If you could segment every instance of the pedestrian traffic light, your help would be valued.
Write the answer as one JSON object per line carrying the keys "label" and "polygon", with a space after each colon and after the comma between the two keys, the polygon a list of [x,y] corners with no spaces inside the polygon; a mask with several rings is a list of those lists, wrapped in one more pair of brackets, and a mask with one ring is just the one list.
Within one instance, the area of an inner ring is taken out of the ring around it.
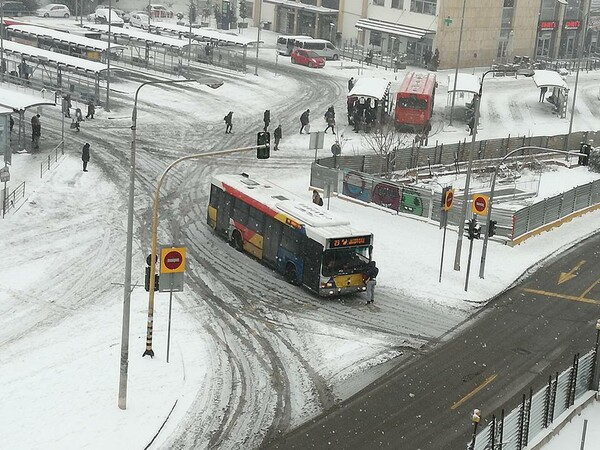
{"label": "pedestrian traffic light", "polygon": [[[145,289],[148,293],[150,289],[150,267],[146,267],[145,270]],[[155,274],[154,292],[159,290],[159,274]]]}
{"label": "pedestrian traffic light", "polygon": [[497,221],[493,220],[491,220],[489,221],[488,232],[488,236],[491,237],[495,235],[496,233],[496,229]]}
{"label": "pedestrian traffic light", "polygon": [[270,132],[257,132],[257,159],[268,159],[270,156]]}

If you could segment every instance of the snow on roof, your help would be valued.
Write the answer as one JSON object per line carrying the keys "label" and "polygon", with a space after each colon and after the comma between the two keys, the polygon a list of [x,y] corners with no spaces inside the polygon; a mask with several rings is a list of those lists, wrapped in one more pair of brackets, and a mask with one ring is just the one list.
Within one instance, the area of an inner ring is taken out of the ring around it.
{"label": "snow on roof", "polygon": [[567,84],[560,74],[554,71],[550,70],[534,70],[533,80],[538,88],[543,86],[550,87],[559,87],[569,89]]}
{"label": "snow on roof", "polygon": [[0,106],[1,106],[18,110],[24,110],[33,106],[46,105],[50,105],[54,106],[55,104],[54,100],[51,101],[37,96],[16,91],[14,87],[7,84],[0,85]]}
{"label": "snow on roof", "polygon": [[[49,28],[33,25],[26,25],[16,24],[9,27],[8,31],[13,30],[25,34],[48,37],[59,42],[65,42],[76,46],[88,48],[98,51],[105,51],[108,47],[108,42],[98,40]],[[120,49],[125,48],[125,46],[111,44],[111,49]]]}
{"label": "snow on roof", "polygon": [[11,109],[0,106],[0,115],[2,115],[11,114],[13,111],[13,109]]}
{"label": "snow on roof", "polygon": [[388,92],[391,84],[388,80],[377,78],[360,78],[355,83],[352,89],[348,94],[348,97],[370,97],[380,99],[384,97]]}
{"label": "snow on roof", "polygon": [[[111,27],[111,35],[127,37],[137,40],[152,43],[158,45],[178,48],[182,48],[188,46],[188,41],[186,40],[177,39],[173,37],[159,35],[147,32],[147,31],[131,28]],[[84,24],[84,27],[90,30],[108,34],[108,25],[96,24]]]}
{"label": "snow on roof", "polygon": [[105,64],[76,57],[63,54],[42,49],[28,45],[22,44],[12,41],[4,40],[4,50],[9,53],[15,53],[21,55],[26,55],[31,56],[37,59],[44,59],[52,63],[76,68],[77,69],[97,73],[108,70]]}
{"label": "snow on roof", "polygon": [[406,25],[388,22],[380,20],[368,18],[358,19],[355,27],[359,29],[365,29],[382,33],[384,33],[396,36],[401,36],[416,39],[421,39],[428,34],[435,34],[435,28],[433,29],[422,28]]}
{"label": "snow on roof", "polygon": [[302,11],[302,10],[307,11],[325,14],[338,14],[339,10],[320,6],[310,5],[301,3],[294,0],[264,0],[265,3],[275,4]]}
{"label": "snow on roof", "polygon": [[453,91],[460,92],[466,92],[475,94],[479,93],[480,85],[479,77],[475,75],[469,74],[458,73],[458,76],[456,80],[456,89],[454,89],[454,81],[455,77],[452,75],[448,75],[448,93],[452,93]]}
{"label": "snow on roof", "polygon": [[[194,39],[212,41],[217,41],[232,44],[246,46],[257,41],[236,35],[222,32],[217,30],[204,28],[192,28],[191,31]],[[156,22],[151,24],[151,28],[171,32],[173,33],[186,34],[190,32],[189,27],[165,22]]]}

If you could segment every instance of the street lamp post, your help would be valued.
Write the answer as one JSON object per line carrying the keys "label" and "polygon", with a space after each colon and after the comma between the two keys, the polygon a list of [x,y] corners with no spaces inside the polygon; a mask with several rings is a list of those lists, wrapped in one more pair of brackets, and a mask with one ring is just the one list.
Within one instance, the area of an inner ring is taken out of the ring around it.
{"label": "street lamp post", "polygon": [[4,82],[4,73],[7,69],[6,64],[4,58],[4,45],[3,47],[4,39],[4,28],[3,5],[3,0],[0,0],[0,81]]}
{"label": "street lamp post", "polygon": [[475,409],[472,415],[471,420],[474,426],[473,430],[472,439],[469,445],[468,450],[473,450],[475,449],[476,437],[477,430],[481,417],[481,413],[479,409]]}
{"label": "street lamp post", "polygon": [[576,77],[575,82],[573,96],[568,134],[570,136],[572,130],[576,99],[577,95],[578,82],[579,78],[579,73],[581,69],[581,63],[583,51],[584,44],[586,36],[587,29],[588,23],[589,13],[586,13],[583,23],[583,35],[580,40],[578,48],[578,57]]}
{"label": "street lamp post", "polygon": [[107,58],[107,80],[106,95],[106,99],[105,110],[110,111],[109,105],[110,89],[110,68],[111,46],[111,33],[112,11],[112,0],[109,0],[108,28],[108,35]]}
{"label": "street lamp post", "polygon": [[562,36],[562,30],[566,12],[566,9],[568,4],[568,0],[555,0],[560,4],[559,19],[554,49],[553,50],[553,59],[558,59],[559,55]]}
{"label": "street lamp post", "polygon": [[488,206],[486,218],[486,227],[484,235],[484,240],[482,250],[479,275],[480,278],[484,279],[486,257],[489,238],[489,229],[493,202],[494,198],[496,177],[499,169],[506,159],[519,152],[525,150],[539,150],[551,153],[556,153],[570,155],[582,155],[582,153],[559,150],[535,146],[523,146],[507,153],[498,163],[495,167],[494,170],[491,181],[490,193],[488,201]]}
{"label": "street lamp post", "polygon": [[455,102],[455,97],[457,82],[459,66],[462,41],[463,28],[464,20],[466,5],[466,0],[463,0],[463,5],[462,9],[461,22],[459,36],[459,40],[457,54],[455,71],[454,82],[451,107],[450,112],[450,118],[449,125],[453,125],[453,113]]}
{"label": "street lamp post", "polygon": [[259,0],[258,5],[258,10],[257,14],[258,18],[258,24],[257,35],[256,50],[255,71],[254,75],[258,77],[258,64],[259,56],[260,36],[262,23],[261,18],[262,0]]}
{"label": "street lamp post", "polygon": [[134,204],[134,187],[136,168],[135,164],[136,146],[137,110],[137,104],[139,92],[144,86],[151,85],[184,83],[185,82],[197,82],[217,86],[223,82],[215,79],[207,79],[205,80],[167,80],[142,83],[136,90],[134,101],[134,107],[132,113],[132,126],[131,124],[132,135],[130,159],[130,173],[128,203],[127,233],[125,271],[123,314],[120,371],[118,405],[120,409],[126,409],[127,382],[128,364],[129,342],[130,307],[131,287],[132,257],[133,226]]}
{"label": "street lamp post", "polygon": [[598,366],[600,362],[598,355],[600,336],[600,319],[598,319],[596,323],[596,330],[597,332],[596,337],[596,341],[595,345],[593,366],[592,369],[593,373],[591,379],[591,390],[598,390],[599,384],[600,373],[600,369]]}
{"label": "street lamp post", "polygon": [[[158,208],[160,189],[166,176],[171,169],[181,162],[192,159],[198,159],[211,156],[225,155],[255,150],[260,146],[252,146],[246,147],[212,152],[190,155],[179,158],[172,163],[165,169],[158,182],[154,198],[152,232],[152,238],[150,258],[150,280],[154,280],[155,276],[155,269],[157,245]],[[151,281],[151,287],[149,291],[148,319],[147,326],[147,332],[146,349],[142,356],[150,355],[152,358],[154,354],[152,347],[154,297],[153,281]]]}
{"label": "street lamp post", "polygon": [[[510,70],[501,70],[491,69],[483,73],[479,87],[479,91],[475,98],[475,107],[472,131],[472,137],[467,168],[466,178],[463,196],[463,202],[461,208],[460,220],[458,226],[458,237],[454,265],[454,270],[460,271],[460,263],[462,247],[462,242],[466,217],[471,176],[473,159],[480,113],[480,105],[482,97],[483,84],[486,75],[490,73],[504,73]],[[525,69],[516,73],[529,77],[534,75],[533,70]]]}

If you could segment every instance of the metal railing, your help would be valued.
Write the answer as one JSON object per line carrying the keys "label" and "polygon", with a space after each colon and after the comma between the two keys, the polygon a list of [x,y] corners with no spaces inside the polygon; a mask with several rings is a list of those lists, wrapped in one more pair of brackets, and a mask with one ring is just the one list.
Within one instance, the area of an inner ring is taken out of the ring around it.
{"label": "metal railing", "polygon": [[560,374],[557,371],[554,377],[550,376],[547,385],[534,394],[531,388],[527,394],[523,394],[521,404],[506,415],[503,408],[499,417],[493,415],[487,426],[477,435],[474,450],[522,450],[539,434],[552,425],[553,421],[574,405],[576,400],[583,396],[587,392],[596,388],[592,383],[596,358],[595,349],[582,356],[574,355],[573,365]]}
{"label": "metal railing", "polygon": [[3,218],[11,208],[15,208],[18,200],[25,197],[25,192],[26,184],[27,183],[23,182],[17,186],[12,192],[8,192],[5,198],[1,199],[2,203],[2,216]]}
{"label": "metal railing", "polygon": [[64,156],[64,143],[62,140],[47,156],[47,160],[40,163],[40,178],[43,178],[44,174],[50,170],[53,166],[57,164],[59,156]]}

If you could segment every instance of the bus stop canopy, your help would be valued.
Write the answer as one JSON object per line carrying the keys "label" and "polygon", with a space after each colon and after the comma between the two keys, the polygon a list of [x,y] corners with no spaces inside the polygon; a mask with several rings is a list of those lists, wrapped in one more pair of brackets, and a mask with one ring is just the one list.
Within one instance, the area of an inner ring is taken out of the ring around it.
{"label": "bus stop canopy", "polygon": [[[56,30],[49,28],[33,25],[28,25],[16,24],[11,26],[6,30],[15,32],[18,34],[32,36],[37,38],[42,37],[61,43],[70,45],[74,47],[101,52],[108,50],[108,42],[92,39],[87,37]],[[125,47],[111,43],[111,52],[115,52]]]}
{"label": "bus stop canopy", "polygon": [[0,115],[12,114],[14,112],[13,109],[11,109],[4,107],[0,106]]}
{"label": "bus stop canopy", "polygon": [[478,94],[480,87],[479,77],[475,75],[469,74],[465,74],[459,73],[456,79],[456,89],[454,89],[454,81],[455,77],[452,75],[448,75],[448,93],[457,92],[464,92],[474,94]]}
{"label": "bus stop canopy", "polygon": [[561,77],[559,73],[551,70],[534,70],[533,80],[538,88],[544,87],[557,87],[562,88],[568,90],[569,88],[565,80]]}
{"label": "bus stop canopy", "polygon": [[107,70],[108,68],[106,64],[46,50],[12,41],[4,40],[4,52],[15,54],[21,57],[26,56],[30,57],[33,61],[48,62],[54,65],[67,67],[82,72],[92,72],[96,74]]}
{"label": "bus stop canopy", "polygon": [[[225,33],[217,30],[204,28],[191,28],[192,39],[209,42],[218,42],[227,45],[237,45],[246,46],[254,43],[257,41],[233,34]],[[182,25],[178,25],[171,23],[161,22],[150,23],[150,28],[153,30],[163,31],[186,36],[186,35],[190,33],[190,28]]]}
{"label": "bus stop canopy", "polygon": [[[180,49],[188,46],[188,41],[167,36],[158,35],[142,30],[133,28],[117,27],[112,26],[111,29],[111,34],[118,37],[130,39],[136,41],[158,46]],[[84,27],[90,30],[100,32],[104,34],[108,34],[108,25],[96,24],[84,24]]]}
{"label": "bus stop canopy", "polygon": [[3,84],[5,85],[0,85],[0,107],[11,108],[14,110],[24,110],[34,106],[48,105],[55,106],[54,97],[51,100],[22,92],[16,91],[14,86]]}
{"label": "bus stop canopy", "polygon": [[348,97],[366,97],[378,99],[383,99],[389,92],[391,82],[385,79],[373,78],[359,78],[355,83],[351,91],[348,93]]}

